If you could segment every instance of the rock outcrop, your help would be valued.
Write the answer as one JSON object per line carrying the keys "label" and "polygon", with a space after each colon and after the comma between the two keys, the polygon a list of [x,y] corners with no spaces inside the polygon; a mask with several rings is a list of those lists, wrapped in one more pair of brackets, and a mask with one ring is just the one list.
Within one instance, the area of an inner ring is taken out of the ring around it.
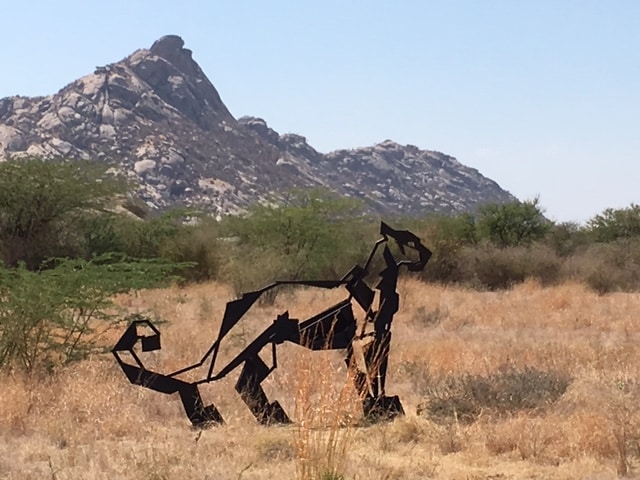
{"label": "rock outcrop", "polygon": [[54,95],[30,98],[18,96],[0,99],[0,159],[31,157],[82,159],[94,159],[112,164],[140,185],[139,193],[151,207],[163,208],[179,204],[201,206],[216,215],[239,212],[253,202],[270,200],[293,187],[322,187],[362,199],[374,211],[410,214],[468,212],[483,203],[511,201],[513,197],[490,180],[446,155],[386,141],[374,146],[325,154],[316,151],[302,136],[290,134],[280,135],[259,118],[246,116],[236,120],[226,107],[215,88],[196,62],[180,37],[171,35],[159,39],[148,49],[138,50],[119,62],[96,68],[94,72],[70,83]]}

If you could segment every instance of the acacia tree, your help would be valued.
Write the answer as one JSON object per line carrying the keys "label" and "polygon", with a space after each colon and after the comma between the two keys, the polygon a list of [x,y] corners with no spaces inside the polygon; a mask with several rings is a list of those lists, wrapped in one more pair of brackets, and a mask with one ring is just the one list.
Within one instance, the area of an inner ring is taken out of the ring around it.
{"label": "acacia tree", "polygon": [[44,259],[57,255],[65,255],[78,246],[79,240],[76,226],[88,215],[104,214],[110,201],[116,196],[128,190],[125,181],[107,173],[108,166],[94,162],[82,162],[46,161],[35,159],[23,159],[0,163],[0,258],[6,266],[14,267],[21,261],[30,269],[36,269]]}
{"label": "acacia tree", "polygon": [[539,204],[539,198],[522,202],[514,202],[503,204],[488,204],[481,208],[478,220],[478,230],[483,238],[487,238],[498,247],[502,248],[525,245],[529,245],[534,241],[543,238],[551,227],[551,222],[545,218]]}
{"label": "acacia tree", "polygon": [[623,238],[640,237],[640,206],[632,203],[629,207],[621,209],[607,209],[594,217],[587,222],[587,227],[596,242],[608,242]]}
{"label": "acacia tree", "polygon": [[38,372],[52,371],[71,362],[83,359],[92,353],[104,351],[107,344],[102,341],[104,334],[122,326],[125,320],[123,311],[113,300],[114,295],[144,288],[153,288],[176,279],[176,274],[189,265],[159,261],[143,260],[137,261],[112,255],[106,255],[87,261],[80,259],[52,259],[50,268],[40,271],[29,271],[22,262],[17,268],[10,269],[0,266],[0,370],[6,369],[22,371],[28,374]]}
{"label": "acacia tree", "polygon": [[[159,259],[135,260],[127,256],[120,244],[133,238],[122,236],[120,231],[110,231],[114,221],[134,222],[124,226],[143,225],[142,220],[131,220],[112,212],[113,203],[117,196],[127,192],[127,183],[107,173],[108,166],[90,162],[45,161],[30,159],[0,163],[0,312],[0,368],[17,369],[25,372],[48,371],[101,350],[100,336],[121,324],[122,318],[112,296],[134,289],[153,287],[175,279],[173,275],[193,265],[185,263],[176,263]],[[62,256],[80,257],[89,252],[90,261],[80,258],[51,258]],[[93,255],[105,251],[117,251],[121,254]]]}

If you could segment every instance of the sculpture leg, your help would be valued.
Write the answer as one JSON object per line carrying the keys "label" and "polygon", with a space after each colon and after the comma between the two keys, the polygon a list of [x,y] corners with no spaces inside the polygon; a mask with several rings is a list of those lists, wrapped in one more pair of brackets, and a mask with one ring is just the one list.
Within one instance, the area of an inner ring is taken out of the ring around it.
{"label": "sculpture leg", "polygon": [[181,387],[178,391],[186,414],[194,427],[202,428],[214,424],[224,424],[222,416],[213,404],[204,406],[200,393],[197,386],[192,384],[188,384]]}
{"label": "sculpture leg", "polygon": [[[405,413],[398,396],[385,396],[386,375],[388,366],[388,360],[391,338],[391,332],[385,332],[380,335],[376,335],[375,339],[368,347],[364,355],[366,373],[358,372],[355,379],[357,388],[363,399],[363,412],[366,420],[373,422],[392,419]],[[367,377],[371,388],[366,384]]]}
{"label": "sculpture leg", "polygon": [[260,384],[269,374],[270,370],[264,362],[256,355],[245,361],[244,365],[235,387],[236,390],[247,405],[257,420],[262,424],[282,423],[284,424],[291,423],[291,421],[280,404],[276,401],[270,403],[265,393]]}
{"label": "sculpture leg", "polygon": [[141,386],[161,393],[168,394],[178,393],[187,416],[194,427],[201,428],[205,428],[214,424],[223,424],[224,420],[214,404],[205,406],[202,400],[197,384],[191,383],[178,379],[141,368],[141,367],[127,364],[121,359],[117,351],[114,353],[118,362],[126,376],[132,384]]}

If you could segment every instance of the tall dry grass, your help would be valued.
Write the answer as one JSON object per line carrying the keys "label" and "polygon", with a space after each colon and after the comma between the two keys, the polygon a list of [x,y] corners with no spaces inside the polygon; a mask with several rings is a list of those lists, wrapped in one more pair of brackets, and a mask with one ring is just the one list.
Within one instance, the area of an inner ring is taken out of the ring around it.
{"label": "tall dry grass", "polygon": [[[279,345],[279,367],[263,384],[271,400],[279,400],[296,423],[279,427],[259,427],[233,389],[234,377],[203,388],[204,401],[216,403],[227,424],[198,432],[190,428],[177,399],[128,384],[110,355],[97,356],[49,377],[30,378],[4,373],[0,379],[0,479],[234,479],[293,478],[396,479],[583,478],[604,479],[640,473],[640,415],[636,409],[640,395],[640,328],[638,324],[640,293],[617,293],[598,295],[579,283],[545,288],[529,281],[509,291],[483,292],[424,284],[408,278],[400,283],[401,309],[395,320],[387,389],[389,394],[399,394],[408,415],[388,423],[366,426],[358,425],[358,402],[340,352],[309,352],[295,345]],[[465,423],[454,416],[445,422],[415,412],[444,379],[467,375],[488,379],[506,366],[561,373],[571,379],[567,390],[557,401],[534,408],[499,413],[487,407],[473,421]],[[224,305],[232,295],[228,287],[212,283],[195,286],[143,292],[117,300],[132,312],[146,312],[163,319],[163,350],[146,355],[157,368],[167,372],[197,360],[216,336]],[[229,359],[285,309],[300,320],[343,298],[341,291],[303,290],[280,295],[273,305],[260,306],[238,325],[222,352]]]}

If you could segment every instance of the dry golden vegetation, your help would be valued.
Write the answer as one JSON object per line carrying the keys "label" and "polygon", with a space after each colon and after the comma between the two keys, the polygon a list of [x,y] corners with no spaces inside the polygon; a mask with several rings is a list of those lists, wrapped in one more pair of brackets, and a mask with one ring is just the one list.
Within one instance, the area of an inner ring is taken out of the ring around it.
{"label": "dry golden vegetation", "polygon": [[[571,283],[545,288],[528,281],[508,291],[484,292],[426,284],[410,278],[400,282],[401,310],[395,318],[387,393],[400,395],[408,415],[387,424],[365,425],[358,422],[358,403],[339,352],[308,352],[292,344],[279,347],[279,369],[264,383],[271,400],[278,399],[296,423],[288,426],[264,427],[257,424],[233,389],[233,377],[203,388],[205,400],[216,404],[227,424],[201,431],[191,429],[176,396],[167,396],[129,384],[110,355],[97,356],[40,379],[5,374],[0,380],[0,479],[241,479],[288,478],[311,479],[587,479],[615,478],[640,472],[640,415],[637,410],[640,388],[639,293],[597,294],[582,285]],[[225,302],[232,298],[231,290],[219,284],[211,283],[179,288],[145,291],[117,300],[132,313],[141,312],[163,319],[163,350],[146,354],[155,367],[167,372],[199,359],[217,333]],[[294,318],[304,318],[343,298],[342,291],[303,290],[279,294],[273,305],[260,305],[231,334],[223,355],[231,356],[286,308]]]}

